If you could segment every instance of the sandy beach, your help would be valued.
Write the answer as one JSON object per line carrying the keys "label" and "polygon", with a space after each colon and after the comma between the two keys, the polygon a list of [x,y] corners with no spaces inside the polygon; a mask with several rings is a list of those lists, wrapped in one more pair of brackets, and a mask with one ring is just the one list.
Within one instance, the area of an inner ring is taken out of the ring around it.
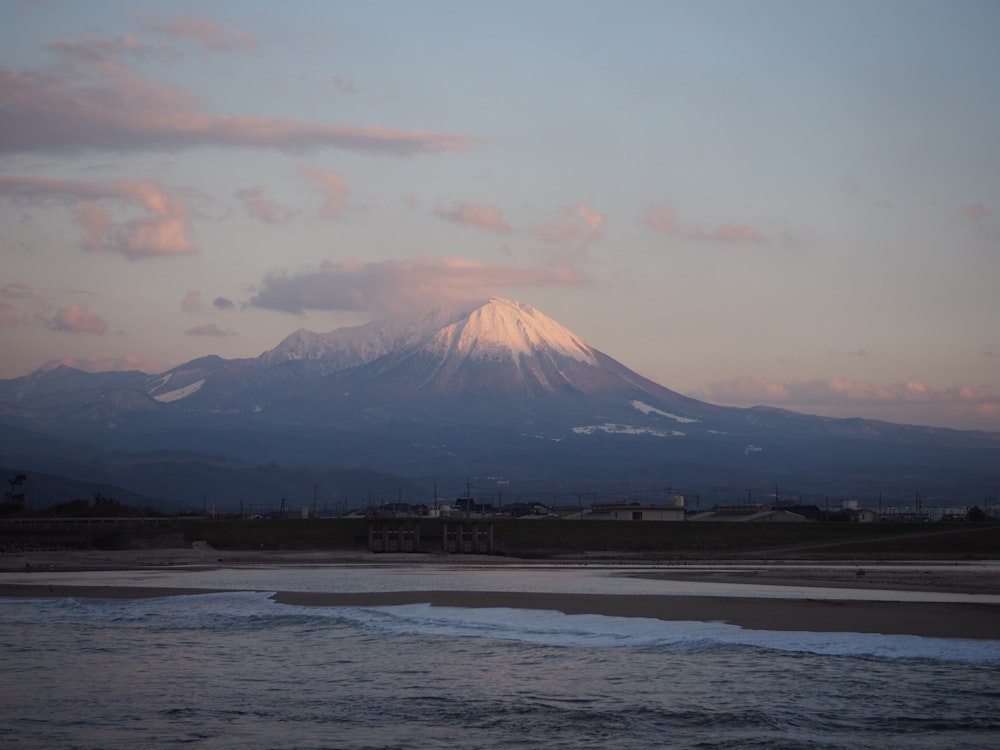
{"label": "sandy beach", "polygon": [[[308,606],[383,606],[420,603],[452,607],[491,607],[556,610],[566,613],[697,621],[721,621],[752,629],[791,631],[883,633],[952,638],[1000,639],[1000,604],[972,602],[868,601],[813,598],[763,598],[733,596],[639,595],[458,591],[408,591],[365,593],[338,593],[278,591],[273,598],[281,604]],[[508,558],[456,557],[338,553],[219,552],[211,549],[185,549],[112,552],[64,552],[28,553],[0,556],[0,598],[22,597],[133,598],[208,593],[207,589],[90,585],[50,585],[39,582],[34,572],[130,570],[177,566],[236,567],[243,565],[414,565],[427,564],[522,566],[531,564]],[[715,571],[710,565],[687,571],[683,566],[630,570],[628,575],[676,580],[800,586],[980,594],[1000,594],[1000,570],[941,565],[793,565],[770,568],[748,565],[745,569],[728,562]]]}

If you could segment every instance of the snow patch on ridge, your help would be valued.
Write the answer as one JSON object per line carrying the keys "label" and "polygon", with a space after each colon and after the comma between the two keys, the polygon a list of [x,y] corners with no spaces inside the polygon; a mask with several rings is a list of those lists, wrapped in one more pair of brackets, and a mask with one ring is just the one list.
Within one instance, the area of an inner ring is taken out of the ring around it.
{"label": "snow patch on ridge", "polygon": [[148,394],[163,387],[170,381],[173,376],[173,372],[167,372],[160,376],[148,386]]}
{"label": "snow patch on ridge", "polygon": [[645,414],[654,413],[674,420],[681,423],[696,423],[700,420],[693,418],[686,418],[663,411],[637,400],[632,400],[631,405],[636,409]]}
{"label": "snow patch on ridge", "polygon": [[304,329],[299,329],[288,336],[274,348],[260,355],[256,360],[261,364],[269,366],[288,361],[327,361],[336,370],[368,363],[393,352],[427,341],[445,326],[455,321],[456,315],[445,310],[437,309],[418,319],[394,318],[374,321],[358,326],[344,327],[325,333],[317,333]]}
{"label": "snow patch on ridge", "polygon": [[201,379],[181,388],[159,394],[152,398],[162,403],[168,403],[180,400],[198,391],[203,386],[206,381],[205,379]]}
{"label": "snow patch on ridge", "polygon": [[666,431],[652,428],[642,427],[613,423],[606,423],[599,425],[592,425],[575,427],[571,429],[575,434],[590,435],[600,432],[607,434],[643,435],[664,438],[671,437],[684,436],[686,433],[678,431]]}

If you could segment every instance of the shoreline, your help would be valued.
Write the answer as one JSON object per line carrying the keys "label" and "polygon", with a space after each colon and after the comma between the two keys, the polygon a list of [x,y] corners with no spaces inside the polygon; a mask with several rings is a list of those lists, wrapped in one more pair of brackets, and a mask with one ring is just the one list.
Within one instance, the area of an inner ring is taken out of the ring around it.
{"label": "shoreline", "polygon": [[[308,552],[223,551],[207,548],[154,550],[33,552],[0,555],[0,598],[59,598],[130,599],[218,593],[235,590],[84,583],[44,583],[45,574],[108,571],[236,569],[260,566],[289,567],[389,567],[454,566],[456,570],[488,567],[518,569],[571,566],[620,568],[625,576],[693,582],[892,590],[934,593],[1000,594],[1000,565],[939,561],[905,563],[862,561],[834,565],[821,561],[771,565],[757,561],[710,561],[688,565],[650,564],[639,561],[529,560],[472,555],[450,556],[405,553],[393,554]],[[342,593],[279,591],[271,596],[277,603],[290,606],[377,607],[423,603],[443,607],[537,609],[579,614],[650,618],[668,621],[720,621],[754,630],[876,633],[932,637],[1000,640],[1000,605],[982,602],[936,602],[809,598],[769,598],[675,594],[582,594],[488,591],[403,591],[368,593]]]}
{"label": "shoreline", "polygon": [[[897,602],[854,600],[798,599],[676,595],[588,594],[476,591],[406,591],[363,593],[341,593],[278,591],[270,596],[276,603],[291,606],[320,607],[382,607],[416,604],[462,608],[502,608],[558,611],[568,615],[586,614],[657,619],[667,621],[723,622],[751,630],[872,633],[929,637],[1000,640],[1000,605],[946,602]],[[233,592],[237,590],[100,585],[24,584],[0,583],[0,598],[71,598],[107,600],[155,598]]]}

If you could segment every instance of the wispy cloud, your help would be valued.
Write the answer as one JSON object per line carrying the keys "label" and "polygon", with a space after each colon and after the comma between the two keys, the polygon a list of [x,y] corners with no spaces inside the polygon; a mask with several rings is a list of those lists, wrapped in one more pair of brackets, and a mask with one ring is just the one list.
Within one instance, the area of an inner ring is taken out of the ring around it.
{"label": "wispy cloud", "polygon": [[729,243],[762,243],[764,239],[760,232],[751,226],[740,224],[722,224],[711,230],[705,230],[699,227],[693,230],[683,230],[677,222],[677,212],[675,208],[650,205],[642,222],[647,226],[655,231],[671,236],[690,240]]}
{"label": "wispy cloud", "polygon": [[603,235],[603,228],[607,217],[579,202],[576,206],[559,208],[554,216],[544,221],[535,227],[535,233],[538,238],[548,243],[563,246],[587,246],[600,240]]}
{"label": "wispy cloud", "polygon": [[966,206],[963,211],[963,216],[975,225],[983,238],[991,242],[996,240],[1000,234],[996,229],[992,220],[993,212],[980,202],[976,202]]}
{"label": "wispy cloud", "polygon": [[88,333],[102,335],[106,333],[108,329],[107,321],[83,305],[76,303],[56,312],[49,324],[55,330],[71,333]]}
{"label": "wispy cloud", "polygon": [[[118,40],[87,40],[50,44],[50,50],[60,56],[60,64],[48,69],[25,71],[0,67],[0,108],[5,113],[0,127],[0,153],[35,152],[64,152],[86,148],[122,152],[141,150],[178,150],[207,145],[275,149],[292,152],[318,148],[337,148],[351,151],[403,155],[466,150],[472,139],[467,135],[367,126],[339,126],[248,115],[213,115],[199,98],[178,86],[159,83],[128,66],[125,56],[137,56],[149,49],[127,35]],[[185,19],[161,22],[160,31],[199,40],[209,48],[217,49],[241,43],[239,37],[206,23]]]}
{"label": "wispy cloud", "polygon": [[300,164],[299,171],[304,175],[313,191],[322,197],[322,216],[329,219],[338,219],[342,217],[348,205],[350,190],[341,175],[335,172],[322,170],[307,164]]}
{"label": "wispy cloud", "polygon": [[221,328],[213,323],[209,323],[185,330],[186,335],[192,336],[215,337],[228,337],[237,335],[235,332]]}
{"label": "wispy cloud", "polygon": [[240,201],[248,215],[253,218],[268,223],[285,223],[294,217],[296,213],[294,209],[282,206],[272,199],[265,197],[261,187],[257,186],[237,190],[233,196]]}
{"label": "wispy cloud", "polygon": [[563,264],[540,268],[522,268],[499,266],[450,257],[433,257],[366,263],[353,259],[335,263],[325,263],[319,269],[289,273],[282,271],[272,273],[265,277],[250,302],[253,306],[299,314],[307,310],[363,311],[378,314],[394,315],[439,306],[458,305],[490,297],[503,288],[530,286],[556,286],[582,283],[585,279],[576,267]]}
{"label": "wispy cloud", "polygon": [[259,48],[259,42],[253,35],[237,29],[226,28],[194,16],[175,16],[168,19],[154,19],[149,25],[150,30],[179,40],[193,43],[200,47],[214,52],[255,51]]}
{"label": "wispy cloud", "polygon": [[458,202],[449,208],[439,205],[434,209],[434,214],[440,218],[450,222],[472,226],[483,230],[506,233],[512,230],[511,226],[504,220],[500,210],[496,207],[491,205],[484,205],[462,202]]}
{"label": "wispy cloud", "polygon": [[853,195],[859,193],[861,189],[860,183],[854,176],[848,175],[844,175],[838,179],[838,186],[841,192],[846,195]]}
{"label": "wispy cloud", "polygon": [[0,288],[0,327],[10,327],[35,324],[43,322],[53,306],[44,296],[36,292],[26,285],[15,281]]}
{"label": "wispy cloud", "polygon": [[189,290],[185,295],[181,302],[181,309],[186,312],[195,313],[200,313],[203,309],[201,297],[201,292],[194,290]]}
{"label": "wispy cloud", "polygon": [[235,303],[228,299],[223,297],[218,297],[213,301],[213,305],[216,309],[223,310],[235,309]]}
{"label": "wispy cloud", "polygon": [[344,93],[353,94],[358,93],[358,87],[350,80],[339,74],[335,74],[330,80],[331,84],[336,88]]}
{"label": "wispy cloud", "polygon": [[991,211],[985,207],[982,203],[976,202],[965,207],[962,214],[967,218],[975,222],[980,222],[993,216]]}
{"label": "wispy cloud", "polygon": [[734,406],[771,405],[809,413],[837,416],[856,416],[931,424],[979,424],[986,428],[1000,416],[1000,395],[988,389],[965,386],[934,388],[916,379],[887,385],[873,382],[843,378],[828,378],[805,381],[785,382],[758,376],[747,376],[706,384],[697,396],[707,401]]}
{"label": "wispy cloud", "polygon": [[[71,203],[75,218],[86,234],[82,246],[87,250],[116,252],[132,259],[169,255],[187,255],[199,252],[191,238],[191,228],[184,205],[160,184],[152,181],[123,181],[112,183],[56,180],[38,177],[0,176],[0,194],[14,200],[28,201],[59,200]],[[96,203],[109,200],[146,213],[117,224],[109,212]]]}
{"label": "wispy cloud", "polygon": [[75,65],[96,69],[109,76],[128,74],[128,62],[155,59],[175,60],[182,56],[178,50],[164,45],[152,45],[142,42],[133,33],[126,33],[117,37],[103,37],[83,36],[76,39],[61,39],[48,44],[47,48],[63,61],[62,70],[66,72],[75,73],[70,66]]}

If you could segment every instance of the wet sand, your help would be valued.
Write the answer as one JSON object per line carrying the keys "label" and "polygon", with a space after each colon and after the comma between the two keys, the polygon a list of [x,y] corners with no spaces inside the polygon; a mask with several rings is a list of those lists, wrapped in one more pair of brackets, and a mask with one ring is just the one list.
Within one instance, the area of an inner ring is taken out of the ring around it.
{"label": "wet sand", "polygon": [[[457,591],[409,591],[354,594],[284,591],[273,596],[281,604],[307,606],[384,606],[419,603],[453,607],[495,607],[555,610],[570,614],[590,614],[692,621],[721,621],[752,629],[790,631],[883,633],[952,638],[1000,639],[1000,605],[984,603],[899,602],[670,595],[614,595]],[[524,561],[500,558],[316,553],[221,553],[210,549],[113,552],[24,553],[0,558],[0,570],[8,574],[0,585],[0,598],[20,597],[127,598],[187,595],[209,592],[203,589],[89,585],[47,585],[33,580],[32,572],[141,569],[171,565],[217,567],[252,565],[416,565],[427,563],[467,566],[492,565],[531,566]],[[958,565],[952,570],[938,563],[903,567],[802,565],[762,569],[750,566],[743,570],[728,564],[718,569],[653,568],[627,574],[676,580],[779,585],[823,586],[985,594],[1000,592],[1000,570],[970,570]]]}

